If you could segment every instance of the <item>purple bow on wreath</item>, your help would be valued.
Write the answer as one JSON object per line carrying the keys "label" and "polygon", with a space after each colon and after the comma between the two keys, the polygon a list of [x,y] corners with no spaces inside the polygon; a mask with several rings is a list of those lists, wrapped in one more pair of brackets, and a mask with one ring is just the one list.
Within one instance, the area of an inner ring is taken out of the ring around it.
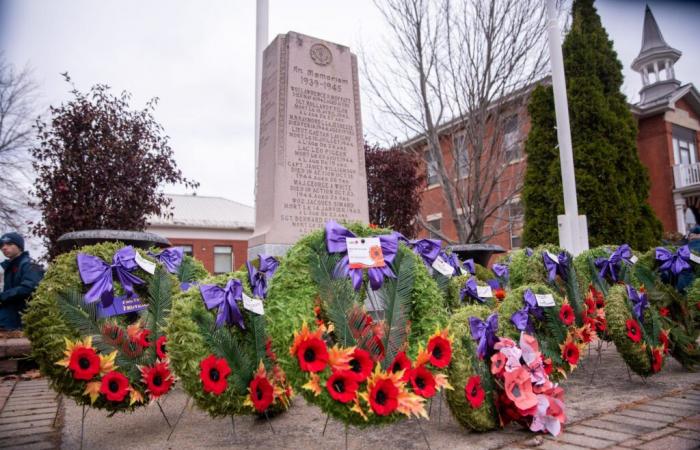
{"label": "purple bow on wreath", "polygon": [[260,298],[266,298],[267,288],[267,280],[273,276],[279,265],[279,261],[275,257],[261,254],[260,253],[258,269],[250,261],[246,262],[249,277],[249,281],[252,287],[253,295]]}
{"label": "purple bow on wreath", "polygon": [[475,265],[473,258],[469,258],[471,259],[467,259],[464,263],[464,266],[471,275],[475,275],[476,272]]}
{"label": "purple bow on wreath", "polygon": [[184,251],[182,247],[170,247],[165,249],[161,252],[157,254],[148,251],[148,255],[156,259],[165,266],[166,270],[172,274],[176,274],[179,268],[182,263],[184,256]]}
{"label": "purple bow on wreath", "polygon": [[534,293],[528,288],[523,295],[523,299],[524,307],[514,313],[511,317],[511,321],[518,330],[532,334],[534,331],[534,326],[530,318],[530,314],[534,315],[539,320],[544,320],[543,310],[538,304]]}
{"label": "purple bow on wreath", "polygon": [[620,266],[623,261],[632,266],[632,252],[628,244],[623,244],[616,249],[608,259],[602,257],[595,260],[595,265],[599,270],[599,275],[602,280],[609,274],[611,280],[614,282],[618,282],[617,273],[620,269]]}
{"label": "purple bow on wreath", "polygon": [[566,252],[564,250],[558,255],[556,260],[551,257],[548,252],[544,251],[542,254],[544,265],[548,273],[548,281],[554,281],[557,275],[558,274],[565,282],[567,279],[567,275],[569,263],[569,258]]}
{"label": "purple bow on wreath", "polygon": [[225,324],[229,326],[236,324],[240,329],[245,329],[243,317],[239,308],[236,302],[242,300],[242,294],[243,290],[241,281],[237,279],[230,279],[224,288],[216,285],[200,285],[199,289],[203,300],[208,310],[218,307],[216,322],[216,328],[220,327]]}
{"label": "purple bow on wreath", "polygon": [[[338,278],[343,277],[350,277],[355,290],[359,291],[362,284],[363,268],[349,268],[349,258],[347,252],[347,247],[346,238],[356,238],[355,234],[334,221],[329,221],[326,225],[326,245],[329,253],[342,253],[343,257],[336,265],[334,269],[334,277]],[[389,265],[394,259],[398,250],[398,238],[396,234],[392,233],[393,234],[377,236],[379,238],[385,266],[381,267],[373,267],[368,269],[368,276],[370,284],[372,290],[378,290],[383,284],[385,277],[396,278],[396,276]]]}
{"label": "purple bow on wreath", "polygon": [[691,268],[689,263],[690,257],[690,250],[688,246],[684,245],[678,249],[676,253],[672,253],[664,247],[656,247],[655,252],[656,260],[662,262],[658,270],[662,272],[670,272],[675,275],[679,275],[683,271]]}
{"label": "purple bow on wreath", "polygon": [[643,323],[644,311],[649,306],[647,297],[644,292],[637,292],[631,285],[626,285],[627,292],[629,300],[632,304],[632,309],[635,316],[641,324]]}
{"label": "purple bow on wreath", "polygon": [[432,267],[432,265],[436,259],[440,255],[441,249],[442,241],[438,239],[422,239],[410,241],[410,244],[415,254],[420,255],[427,267]]}
{"label": "purple bow on wreath", "polygon": [[111,266],[98,257],[78,252],[77,261],[80,276],[84,284],[93,284],[85,295],[85,303],[93,303],[100,300],[105,308],[111,306],[114,300],[113,273],[115,273],[126,294],[127,298],[135,298],[134,285],[141,285],[145,283],[142,279],[132,273],[138,266],[135,260],[136,253],[132,246],[127,246],[115,252]]}
{"label": "purple bow on wreath", "polygon": [[454,253],[447,254],[447,253],[443,251],[438,255],[454,269],[454,274],[459,275],[462,267],[461,263],[457,255]]}
{"label": "purple bow on wreath", "polygon": [[466,296],[470,297],[482,303],[486,300],[479,297],[478,292],[478,288],[476,280],[474,277],[470,277],[465,283],[464,287],[460,291],[460,298],[463,302]]}
{"label": "purple bow on wreath", "polygon": [[503,280],[507,280],[509,276],[509,273],[508,266],[504,264],[499,264],[497,263],[492,266],[492,270],[497,277],[503,279]]}
{"label": "purple bow on wreath", "polygon": [[525,253],[527,257],[529,257],[533,255],[534,251],[530,247],[526,247],[525,249]]}
{"label": "purple bow on wreath", "polygon": [[480,359],[483,359],[491,354],[494,346],[497,341],[496,334],[498,327],[498,313],[493,313],[484,321],[476,317],[470,317],[469,322],[472,339],[478,342],[477,349],[477,354]]}

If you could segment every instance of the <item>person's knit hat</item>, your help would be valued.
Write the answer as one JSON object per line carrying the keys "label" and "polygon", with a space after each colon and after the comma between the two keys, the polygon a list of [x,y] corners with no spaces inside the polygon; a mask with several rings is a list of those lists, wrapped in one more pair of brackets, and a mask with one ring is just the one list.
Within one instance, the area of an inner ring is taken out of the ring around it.
{"label": "person's knit hat", "polygon": [[0,238],[0,245],[5,244],[11,243],[16,245],[20,250],[24,251],[24,239],[19,233],[15,232],[9,232],[4,234]]}

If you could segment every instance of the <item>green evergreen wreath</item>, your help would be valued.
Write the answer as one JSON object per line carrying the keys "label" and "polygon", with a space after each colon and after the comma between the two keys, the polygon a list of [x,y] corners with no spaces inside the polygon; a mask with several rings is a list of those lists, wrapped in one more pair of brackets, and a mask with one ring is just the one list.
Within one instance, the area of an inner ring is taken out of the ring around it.
{"label": "green evergreen wreath", "polygon": [[[467,295],[462,301],[461,292],[467,282],[470,278],[474,277],[478,286],[488,286],[487,281],[497,278],[492,274],[489,276],[484,273],[479,274],[478,268],[483,266],[477,266],[477,275],[466,274],[466,275],[455,276],[450,279],[449,286],[447,293],[447,304],[451,311],[456,311],[462,306],[466,304],[473,304],[477,305],[482,304],[491,309],[495,309],[499,300],[498,296],[506,295],[504,289],[498,292],[492,288],[493,297],[485,298],[483,303]],[[483,270],[490,272],[486,269]]]}
{"label": "green evergreen wreath", "polygon": [[[183,388],[200,409],[215,417],[251,414],[271,414],[286,410],[289,406],[292,394],[285,375],[276,362],[276,356],[272,352],[266,329],[265,316],[248,311],[239,302],[239,309],[243,317],[245,331],[234,325],[216,326],[217,309],[208,310],[204,302],[199,288],[191,288],[178,296],[167,326],[167,332],[170,339],[170,356],[173,368],[181,381]],[[201,280],[200,285],[210,285],[225,286],[229,280],[236,279],[241,282],[244,294],[252,297],[247,271],[238,271]],[[219,385],[209,388],[204,380],[211,381],[209,373],[204,372],[212,369],[217,371]]]}
{"label": "green evergreen wreath", "polygon": [[[487,431],[499,427],[499,420],[494,400],[492,379],[489,360],[481,360],[477,357],[476,342],[472,339],[469,321],[469,317],[477,317],[484,320],[494,311],[484,305],[467,305],[456,311],[449,320],[449,327],[453,334],[453,359],[448,372],[448,379],[454,389],[446,392],[446,399],[453,416],[461,426],[477,431]],[[468,382],[474,376],[480,376],[481,385],[485,392],[484,402],[476,409],[471,406],[465,395],[465,389]]]}
{"label": "green evergreen wreath", "polygon": [[[135,293],[147,306],[145,310],[104,318],[97,318],[97,303],[85,304],[83,296],[89,289],[82,281],[78,270],[77,257],[79,253],[95,256],[110,264],[114,255],[125,246],[121,243],[103,243],[86,247],[58,256],[51,265],[34,295],[24,316],[25,331],[32,343],[32,356],[39,365],[42,374],[48,377],[53,389],[74,399],[77,403],[115,412],[131,410],[164,393],[165,387],[171,387],[172,381],[164,348],[165,338],[163,331],[164,323],[170,311],[173,295],[180,291],[178,280],[158,264],[153,276],[139,268],[130,272],[145,282],[134,286]],[[186,257],[182,264],[185,268],[180,275],[189,277],[188,281],[203,271],[201,264]],[[116,296],[125,294],[117,276],[113,276],[113,289]],[[150,259],[143,250],[134,250],[145,259]],[[138,366],[147,369],[144,374]]]}
{"label": "green evergreen wreath", "polygon": [[[273,348],[294,387],[307,401],[320,407],[324,412],[345,423],[362,427],[370,425],[391,423],[402,417],[398,414],[382,415],[368,415],[351,409],[352,404],[343,404],[330,397],[325,384],[318,386],[319,381],[311,382],[309,373],[302,370],[296,357],[289,352],[296,343],[295,337],[302,335],[328,340],[328,350],[335,344],[344,349],[358,347],[368,350],[367,339],[373,336],[372,326],[363,327],[363,321],[372,322],[364,309],[365,288],[355,292],[349,279],[333,278],[333,269],[340,256],[328,253],[325,241],[325,230],[320,230],[306,236],[293,246],[281,262],[269,291],[265,306],[268,329],[273,339]],[[376,292],[383,296],[385,317],[382,325],[387,330],[381,339],[386,352],[381,364],[381,371],[387,371],[397,355],[405,350],[405,355],[412,359],[419,356],[419,346],[425,346],[436,331],[447,323],[447,314],[443,296],[419,257],[400,243],[392,266],[397,279],[386,279],[382,288]],[[390,230],[375,230],[356,223],[348,226],[349,230],[358,236],[364,237],[388,234]],[[333,324],[333,331],[324,327],[326,333],[309,333],[307,329],[321,324]],[[356,337],[351,334],[360,329],[362,333]],[[350,317],[359,318],[360,322],[352,321]]]}

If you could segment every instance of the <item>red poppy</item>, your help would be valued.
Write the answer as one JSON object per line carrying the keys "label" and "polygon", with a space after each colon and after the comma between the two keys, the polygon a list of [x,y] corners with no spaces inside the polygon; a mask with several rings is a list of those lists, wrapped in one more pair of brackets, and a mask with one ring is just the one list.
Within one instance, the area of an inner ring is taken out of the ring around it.
{"label": "red poppy", "polygon": [[504,299],[506,295],[506,291],[502,288],[499,287],[494,290],[494,295],[498,300],[502,300]]}
{"label": "red poppy", "polygon": [[575,317],[573,309],[569,304],[563,304],[560,310],[559,316],[562,322],[567,326],[571,325],[574,321]]}
{"label": "red poppy", "polygon": [[136,341],[139,345],[143,347],[147,347],[150,346],[150,342],[148,341],[151,331],[147,329],[144,329],[136,335]]}
{"label": "red poppy", "polygon": [[585,300],[585,304],[588,312],[590,314],[595,314],[596,306],[595,302],[591,297],[587,297]]}
{"label": "red poppy", "polygon": [[570,341],[565,344],[562,349],[562,358],[572,366],[576,365],[578,361],[580,356],[578,347],[574,343]]}
{"label": "red poppy", "polygon": [[584,326],[579,330],[578,335],[583,343],[588,343],[592,342],[593,338],[593,334],[592,329],[588,326]]}
{"label": "red poppy", "polygon": [[270,382],[265,376],[258,375],[253,378],[249,385],[250,397],[254,407],[258,413],[264,412],[272,403],[274,399],[274,395],[273,394],[274,390]]}
{"label": "red poppy", "polygon": [[117,402],[123,401],[129,391],[129,379],[120,372],[112,371],[105,374],[102,378],[99,392],[106,396],[107,400]]}
{"label": "red poppy", "polygon": [[432,373],[422,365],[409,371],[409,379],[413,387],[413,391],[417,394],[425,398],[430,398],[436,394],[436,382]]}
{"label": "red poppy", "polygon": [[491,374],[498,376],[502,374],[505,368],[506,362],[507,362],[507,358],[504,354],[499,351],[491,356]]}
{"label": "red poppy", "polygon": [[372,372],[373,362],[368,351],[362,349],[356,348],[352,354],[352,359],[349,361],[351,373],[355,376],[357,382],[362,382],[366,380]]}
{"label": "red poppy", "polygon": [[166,345],[167,339],[165,335],[162,335],[157,339],[156,344],[156,352],[159,359],[165,359],[167,356]]}
{"label": "red poppy", "polygon": [[601,318],[596,319],[595,324],[596,330],[600,332],[602,332],[606,331],[607,327],[607,322],[605,318],[601,317]]}
{"label": "red poppy", "polygon": [[107,322],[102,325],[101,331],[103,336],[103,340],[109,344],[115,347],[122,345],[124,338],[124,330],[120,327],[114,323]]}
{"label": "red poppy", "polygon": [[595,318],[588,316],[584,315],[583,320],[584,325],[587,325],[592,329],[596,328],[596,324],[597,322]]}
{"label": "red poppy", "polygon": [[652,350],[652,370],[655,374],[661,370],[663,363],[663,356],[660,350],[656,348]]}
{"label": "red poppy", "polygon": [[398,398],[399,390],[391,379],[381,379],[372,386],[370,393],[370,405],[374,413],[380,416],[387,416],[394,412],[398,406]]}
{"label": "red poppy", "polygon": [[145,367],[141,368],[141,372],[144,383],[146,383],[148,391],[151,393],[152,397],[156,398],[168,392],[174,381],[172,374],[168,368],[167,362],[158,362],[152,367]]}
{"label": "red poppy", "polygon": [[277,357],[275,353],[272,348],[272,342],[271,338],[268,337],[266,341],[265,347],[266,355],[270,360],[274,362],[277,361]]}
{"label": "red poppy", "polygon": [[596,305],[597,308],[601,308],[605,306],[605,301],[604,296],[602,292],[598,291],[591,285],[589,288]]}
{"label": "red poppy", "polygon": [[670,311],[669,308],[665,307],[663,307],[659,309],[659,314],[664,317],[668,317],[670,315]]}
{"label": "red poppy", "polygon": [[396,373],[402,370],[408,371],[412,367],[412,363],[410,359],[406,355],[403,351],[397,354],[390,366],[389,372]]}
{"label": "red poppy", "polygon": [[510,400],[505,392],[501,392],[495,399],[495,405],[502,423],[504,427],[511,422],[518,422],[523,418],[519,409],[515,406],[514,402]]}
{"label": "red poppy", "polygon": [[667,335],[666,332],[662,331],[659,335],[659,340],[662,344],[663,346],[663,350],[665,354],[668,354],[669,350],[669,340]]}
{"label": "red poppy", "polygon": [[358,386],[356,373],[355,374],[350,371],[340,371],[336,372],[333,372],[326,383],[326,388],[333,399],[342,403],[348,403],[356,398]]}
{"label": "red poppy", "polygon": [[482,404],[484,400],[485,396],[485,392],[481,385],[481,381],[480,376],[476,375],[471,377],[470,377],[465,387],[465,396],[467,400],[471,405],[473,409],[479,408]]}
{"label": "red poppy", "polygon": [[551,358],[545,358],[547,359],[542,359],[542,362],[544,370],[546,375],[550,375],[553,371],[553,364]]}
{"label": "red poppy", "polygon": [[212,393],[216,395],[219,395],[225,391],[227,387],[227,377],[231,372],[230,368],[227,362],[224,358],[217,358],[212,354],[200,362],[200,378],[203,384],[203,388],[205,392]]}
{"label": "red poppy", "polygon": [[428,343],[427,350],[430,355],[430,363],[437,368],[443,368],[450,364],[452,350],[450,341],[441,335],[433,335]]}
{"label": "red poppy", "polygon": [[627,335],[632,341],[636,343],[640,342],[642,336],[640,327],[637,321],[633,319],[629,319],[626,321]]}
{"label": "red poppy", "polygon": [[73,378],[79,380],[90,380],[100,372],[100,359],[99,357],[93,348],[78,345],[72,350],[68,367],[73,372]]}
{"label": "red poppy", "polygon": [[296,354],[301,370],[308,372],[320,372],[326,367],[328,360],[328,353],[326,345],[324,341],[317,337],[310,337],[300,342],[297,348]]}

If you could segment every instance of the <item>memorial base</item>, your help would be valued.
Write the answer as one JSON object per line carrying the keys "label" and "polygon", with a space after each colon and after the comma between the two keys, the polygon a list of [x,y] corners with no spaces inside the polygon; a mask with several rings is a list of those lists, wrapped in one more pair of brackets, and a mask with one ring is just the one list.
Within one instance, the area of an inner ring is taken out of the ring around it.
{"label": "memorial base", "polygon": [[292,246],[293,245],[287,244],[260,244],[248,248],[248,259],[249,261],[257,258],[259,254],[263,254],[268,256],[283,257]]}

